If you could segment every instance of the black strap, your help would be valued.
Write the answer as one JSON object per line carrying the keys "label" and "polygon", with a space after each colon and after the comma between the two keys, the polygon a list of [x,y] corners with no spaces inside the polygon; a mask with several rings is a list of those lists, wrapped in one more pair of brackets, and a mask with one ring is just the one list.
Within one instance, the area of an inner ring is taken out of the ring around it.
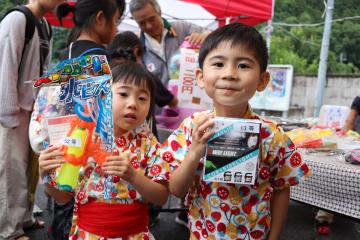
{"label": "black strap", "polygon": [[26,6],[22,5],[21,6],[17,6],[7,11],[3,17],[4,18],[10,13],[14,11],[18,11],[23,13],[25,15],[26,21],[25,32],[25,36],[24,45],[22,51],[20,63],[18,68],[18,72],[20,72],[20,68],[22,64],[23,60],[23,57],[25,49],[30,40],[32,39],[35,31],[35,28],[37,21],[36,17],[33,14]]}
{"label": "black strap", "polygon": [[17,6],[7,11],[3,17],[4,18],[10,13],[14,11],[18,11],[23,13],[26,17],[25,36],[24,44],[21,56],[21,60],[19,66],[19,71],[22,64],[24,52],[27,45],[33,37],[35,31],[35,27],[37,27],[38,32],[40,40],[40,72],[39,77],[43,74],[44,67],[44,63],[46,58],[49,53],[50,40],[52,37],[52,31],[51,27],[47,21],[43,19],[40,23],[33,14],[30,9],[23,5]]}

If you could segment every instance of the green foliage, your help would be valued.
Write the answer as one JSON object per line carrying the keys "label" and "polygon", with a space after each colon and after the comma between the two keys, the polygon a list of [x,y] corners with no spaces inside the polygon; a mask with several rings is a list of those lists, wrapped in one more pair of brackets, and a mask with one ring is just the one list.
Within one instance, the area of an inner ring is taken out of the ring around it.
{"label": "green foliage", "polygon": [[[270,57],[270,63],[275,64],[292,64],[296,73],[301,74],[317,74],[324,25],[312,27],[302,26],[286,26],[276,25],[276,23],[290,23],[294,24],[305,23],[323,23],[324,6],[322,1],[318,1],[306,0],[302,1],[292,0],[285,0],[281,1],[275,1],[274,24],[274,28],[272,35]],[[359,42],[360,36],[360,19],[352,19],[354,20],[337,21],[332,23],[332,27],[328,63],[328,73],[345,74],[355,73],[360,74],[360,46]],[[360,5],[356,3],[359,0],[336,0],[333,15],[333,19],[343,18],[353,16],[357,16],[360,11]]]}
{"label": "green foliage", "polygon": [[6,12],[11,8],[18,5],[21,5],[27,2],[24,0],[11,0],[13,1],[7,0],[1,0],[0,3],[0,20]]}

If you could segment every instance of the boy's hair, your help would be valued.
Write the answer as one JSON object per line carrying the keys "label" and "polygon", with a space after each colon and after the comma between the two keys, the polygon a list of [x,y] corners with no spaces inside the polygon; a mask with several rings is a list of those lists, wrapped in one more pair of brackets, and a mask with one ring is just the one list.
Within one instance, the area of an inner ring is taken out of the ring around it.
{"label": "boy's hair", "polygon": [[255,57],[259,63],[261,72],[267,71],[266,70],[268,62],[268,53],[265,40],[259,32],[255,28],[239,23],[232,23],[217,29],[208,35],[201,47],[198,60],[199,62],[199,66],[202,70],[206,56],[213,50],[218,47],[221,43],[226,42],[231,42],[231,46],[241,45],[245,47],[254,52]]}
{"label": "boy's hair", "polygon": [[136,57],[134,53],[134,49],[138,47],[138,54],[142,55],[142,49],[140,40],[136,34],[130,31],[126,31],[116,35],[112,43],[107,48],[111,59],[121,58],[122,59],[127,60],[136,61]]}
{"label": "boy's hair", "polygon": [[129,4],[129,9],[131,14],[133,15],[134,12],[142,9],[148,4],[149,4],[154,7],[155,11],[160,15],[161,15],[161,10],[160,6],[156,0],[131,0]]}
{"label": "boy's hair", "polygon": [[62,25],[62,18],[66,17],[71,11],[73,14],[73,20],[76,28],[81,29],[90,27],[98,12],[101,11],[103,12],[107,20],[111,20],[115,13],[117,8],[119,10],[120,18],[123,14],[125,9],[125,0],[78,0],[74,6],[67,3],[60,4],[56,10],[57,17]]}
{"label": "boy's hair", "polygon": [[147,89],[150,93],[150,108],[148,113],[147,118],[151,117],[154,107],[155,91],[154,84],[153,75],[142,66],[139,64],[131,61],[127,61],[122,64],[113,67],[112,70],[113,84],[120,82],[126,84],[131,84]]}

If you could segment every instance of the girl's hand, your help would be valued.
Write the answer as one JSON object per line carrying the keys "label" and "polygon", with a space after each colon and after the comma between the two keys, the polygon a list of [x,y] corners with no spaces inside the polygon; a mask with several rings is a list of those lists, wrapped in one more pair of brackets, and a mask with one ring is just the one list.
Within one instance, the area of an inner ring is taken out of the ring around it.
{"label": "girl's hand", "polygon": [[136,175],[136,171],[132,165],[130,161],[129,152],[125,152],[119,156],[111,156],[106,158],[106,161],[102,166],[103,171],[107,174],[111,175],[115,175],[125,180],[131,184],[134,180]]}
{"label": "girl's hand", "polygon": [[64,152],[60,150],[60,147],[58,147],[50,146],[50,147],[40,153],[39,160],[39,171],[41,178],[42,178],[51,171],[54,170],[62,165],[65,161],[64,156]]}
{"label": "girl's hand", "polygon": [[190,149],[197,156],[196,159],[198,158],[200,159],[204,154],[207,142],[208,142],[209,138],[213,136],[215,132],[210,128],[215,124],[212,120],[213,116],[213,113],[208,113],[199,117],[195,122],[195,126],[193,130],[192,137],[192,141]]}

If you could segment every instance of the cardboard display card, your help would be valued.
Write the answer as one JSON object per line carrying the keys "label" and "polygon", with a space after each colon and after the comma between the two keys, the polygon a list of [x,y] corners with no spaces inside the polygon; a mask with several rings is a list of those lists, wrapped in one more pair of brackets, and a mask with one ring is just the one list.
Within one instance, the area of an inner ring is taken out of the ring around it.
{"label": "cardboard display card", "polygon": [[203,177],[205,181],[216,182],[220,182],[251,185],[255,183],[256,178],[259,155],[260,129],[261,125],[260,121],[256,120],[232,118],[218,118],[214,118],[214,129],[216,132],[213,137],[209,139],[207,146],[205,158],[204,176]]}

